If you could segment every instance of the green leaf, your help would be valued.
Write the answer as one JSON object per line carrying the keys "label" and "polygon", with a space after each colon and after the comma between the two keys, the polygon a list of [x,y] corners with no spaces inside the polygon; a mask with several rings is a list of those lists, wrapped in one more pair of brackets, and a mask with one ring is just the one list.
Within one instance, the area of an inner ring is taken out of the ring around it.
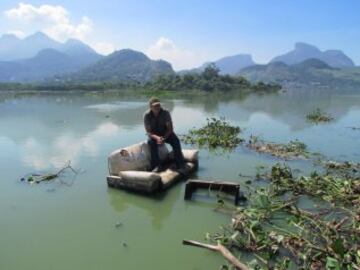
{"label": "green leaf", "polygon": [[340,265],[337,259],[331,257],[327,257],[326,264],[326,270],[341,270]]}
{"label": "green leaf", "polygon": [[338,238],[337,238],[332,245],[332,249],[338,254],[342,257],[344,256],[345,252],[346,251],[344,246],[343,243],[342,239]]}

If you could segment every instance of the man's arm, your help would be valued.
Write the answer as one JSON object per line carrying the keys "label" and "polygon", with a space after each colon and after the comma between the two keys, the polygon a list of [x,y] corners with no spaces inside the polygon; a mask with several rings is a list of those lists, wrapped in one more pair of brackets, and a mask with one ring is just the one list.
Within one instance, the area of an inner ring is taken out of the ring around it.
{"label": "man's arm", "polygon": [[171,116],[169,112],[167,114],[166,120],[166,124],[167,130],[164,136],[164,140],[165,140],[172,134],[174,130],[173,131],[173,126]]}
{"label": "man's arm", "polygon": [[153,133],[152,132],[151,130],[150,119],[149,119],[147,114],[145,114],[144,117],[144,124],[145,130],[148,136],[153,139],[157,141],[157,143],[160,143],[160,137]]}

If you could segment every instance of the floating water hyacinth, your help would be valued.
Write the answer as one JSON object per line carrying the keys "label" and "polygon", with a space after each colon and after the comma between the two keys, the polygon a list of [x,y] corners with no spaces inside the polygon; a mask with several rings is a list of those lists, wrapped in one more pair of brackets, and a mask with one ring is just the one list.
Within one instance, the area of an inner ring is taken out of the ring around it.
{"label": "floating water hyacinth", "polygon": [[254,150],[257,152],[262,153],[272,154],[270,155],[284,159],[292,159],[299,158],[306,159],[310,157],[311,153],[307,151],[307,147],[305,143],[295,140],[285,144],[281,143],[266,142],[258,137],[253,135],[251,135],[246,146]]}
{"label": "floating water hyacinth", "polygon": [[241,131],[240,127],[230,125],[224,118],[216,119],[218,118],[211,118],[207,120],[207,124],[201,128],[197,129],[191,129],[188,134],[182,136],[183,141],[188,144],[193,144],[205,148],[214,149],[221,148],[227,150],[232,150],[245,140],[239,137]]}
{"label": "floating water hyacinth", "polygon": [[[348,163],[339,163],[328,165],[333,169],[341,169],[341,178],[338,170],[336,174],[326,171],[322,174],[314,172],[309,176],[300,175],[295,176],[290,167],[285,164],[276,163],[269,171],[262,174],[261,178],[269,181],[269,186],[253,189],[249,185],[248,203],[244,206],[232,209],[219,206],[232,215],[232,221],[230,225],[222,228],[220,232],[207,236],[213,242],[219,242],[234,252],[246,252],[254,259],[248,263],[248,269],[261,269],[265,270],[274,269],[282,270],[291,269],[309,269],[313,270],[330,269],[359,269],[360,259],[360,178],[349,173],[358,164]],[[317,207],[304,209],[299,206],[299,202],[303,195],[324,202],[322,208]]]}

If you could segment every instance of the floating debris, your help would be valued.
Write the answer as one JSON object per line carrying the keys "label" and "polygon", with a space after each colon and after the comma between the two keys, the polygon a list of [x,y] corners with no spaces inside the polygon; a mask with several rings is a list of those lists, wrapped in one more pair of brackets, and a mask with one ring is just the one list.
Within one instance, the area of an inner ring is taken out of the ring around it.
{"label": "floating debris", "polygon": [[272,183],[272,188],[278,193],[284,193],[290,191],[294,193],[294,195],[305,194],[314,197],[320,198],[325,201],[335,204],[350,205],[360,203],[360,178],[355,178],[347,174],[338,175],[337,173],[332,174],[328,170],[325,174],[321,174],[315,171],[310,174],[310,176],[304,176],[294,177],[289,166],[278,163],[271,168],[271,172],[268,178]]}
{"label": "floating debris", "polygon": [[305,143],[298,141],[299,140],[291,141],[287,144],[268,142],[266,142],[257,136],[251,135],[249,141],[248,139],[247,147],[260,153],[266,153],[276,157],[288,160],[291,159],[307,159],[310,157],[311,153],[307,151],[307,147]]}
{"label": "floating debris", "polygon": [[356,127],[355,126],[351,127],[347,127],[353,130],[360,130],[360,127]]}
{"label": "floating debris", "polygon": [[[269,180],[269,185],[254,189],[249,186],[248,204],[231,210],[231,206],[218,205],[232,215],[231,224],[222,228],[220,232],[213,234],[207,234],[207,239],[211,242],[221,244],[235,254],[240,251],[248,254],[251,260],[246,264],[249,269],[269,270],[304,269],[318,270],[327,269],[359,269],[360,255],[360,178],[352,178],[347,175],[340,176],[327,171],[322,174],[314,172],[309,176],[300,175],[296,176],[291,168],[285,164],[276,163],[268,172],[262,174],[262,178]],[[315,205],[313,209],[303,209],[299,207],[299,202],[303,195],[320,201],[331,202],[320,208]],[[351,168],[353,163],[346,164],[341,166],[337,162],[335,168]]]}
{"label": "floating debris", "polygon": [[331,161],[327,161],[324,165],[327,169],[332,170],[349,171],[349,170],[355,172],[360,171],[360,163],[355,163],[348,161],[341,162]]}
{"label": "floating debris", "polygon": [[116,228],[119,228],[123,226],[123,223],[121,222],[116,222],[115,225]]}
{"label": "floating debris", "polygon": [[334,120],[334,118],[330,115],[325,112],[321,111],[320,108],[316,108],[315,110],[306,115],[307,120],[310,122],[317,124],[323,122],[329,122]]}
{"label": "floating debris", "polygon": [[341,162],[331,161],[327,161],[322,164],[325,167],[327,174],[332,175],[344,180],[345,184],[348,179],[352,179],[355,181],[355,185],[358,185],[354,188],[360,193],[360,163],[356,163],[348,161]]}
{"label": "floating debris", "polygon": [[239,127],[230,125],[224,118],[216,119],[218,118],[211,118],[207,119],[207,123],[204,127],[197,129],[191,129],[187,135],[182,135],[181,138],[185,143],[190,144],[196,145],[199,147],[214,149],[221,148],[225,150],[232,150],[245,140],[239,137],[241,130]]}
{"label": "floating debris", "polygon": [[54,173],[48,173],[42,174],[36,173],[32,173],[26,176],[21,178],[20,181],[26,181],[31,184],[38,184],[42,182],[45,182],[53,180],[59,178],[66,170],[70,170],[76,175],[79,173],[71,166],[71,162],[69,160],[61,169]]}

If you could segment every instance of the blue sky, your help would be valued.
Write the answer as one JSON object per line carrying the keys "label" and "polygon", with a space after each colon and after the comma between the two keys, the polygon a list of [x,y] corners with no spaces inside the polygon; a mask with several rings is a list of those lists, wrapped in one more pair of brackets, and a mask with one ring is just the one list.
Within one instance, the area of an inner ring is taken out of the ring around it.
{"label": "blue sky", "polygon": [[256,62],[265,63],[275,56],[292,49],[295,42],[301,41],[316,45],[321,49],[341,49],[358,64],[360,63],[360,0],[319,0],[315,1],[267,0],[222,0],[185,0],[179,1],[151,0],[106,0],[100,1],[92,0],[25,1],[20,5],[19,1],[0,0],[0,33],[14,33],[24,36],[40,30],[61,41],[71,37],[79,38],[103,53],[108,53],[115,49],[130,48],[143,51],[153,58],[163,58],[171,62],[176,69],[193,67],[205,61],[214,60],[223,56],[241,53],[251,53]]}

